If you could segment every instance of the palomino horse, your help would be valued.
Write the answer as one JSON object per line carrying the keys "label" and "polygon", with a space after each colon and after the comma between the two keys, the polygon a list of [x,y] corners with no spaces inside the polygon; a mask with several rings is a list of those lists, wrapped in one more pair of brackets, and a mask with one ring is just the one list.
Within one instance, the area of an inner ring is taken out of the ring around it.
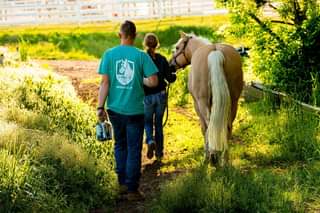
{"label": "palomino horse", "polygon": [[214,44],[204,39],[181,32],[181,39],[177,42],[175,51],[169,64],[177,69],[184,68],[191,63],[191,70],[189,74],[188,84],[188,88],[193,98],[195,109],[200,119],[202,132],[205,138],[205,147],[206,159],[215,165],[223,166],[226,162],[228,158],[228,139],[230,139],[232,131],[232,124],[236,116],[238,102],[243,86],[243,76],[241,60],[239,53],[231,46],[223,44]]}

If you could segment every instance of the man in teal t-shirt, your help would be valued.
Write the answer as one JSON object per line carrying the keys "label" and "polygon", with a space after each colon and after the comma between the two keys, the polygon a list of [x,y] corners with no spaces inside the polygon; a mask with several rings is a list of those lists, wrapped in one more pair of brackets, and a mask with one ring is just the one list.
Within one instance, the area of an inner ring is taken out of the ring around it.
{"label": "man in teal t-shirt", "polygon": [[106,118],[105,103],[108,110],[108,114],[114,130],[115,144],[116,173],[117,173],[119,185],[119,190],[121,194],[125,194],[128,200],[139,200],[143,199],[143,194],[138,190],[139,186],[139,181],[141,173],[141,156],[144,125],[144,107],[143,103],[144,95],[144,90],[143,85],[151,87],[157,86],[158,82],[157,74],[158,70],[151,59],[147,54],[133,46],[134,41],[136,34],[136,26],[130,21],[126,21],[121,25],[119,36],[121,41],[121,45],[108,50],[103,55],[98,72],[102,77],[99,92],[97,114],[99,119],[102,120]]}
{"label": "man in teal t-shirt", "polygon": [[134,47],[129,45],[120,45],[105,52],[101,61],[99,70],[99,74],[108,75],[110,83],[107,104],[108,109],[121,114],[129,115],[144,114],[144,108],[143,101],[144,97],[143,78],[153,75],[157,70],[153,62],[148,55]]}

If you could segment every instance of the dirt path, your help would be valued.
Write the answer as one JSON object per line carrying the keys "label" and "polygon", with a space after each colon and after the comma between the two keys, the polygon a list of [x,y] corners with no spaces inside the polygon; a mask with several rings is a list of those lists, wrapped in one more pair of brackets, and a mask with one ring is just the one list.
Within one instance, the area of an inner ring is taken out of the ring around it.
{"label": "dirt path", "polygon": [[[99,76],[96,72],[98,65],[98,61],[74,61],[64,60],[46,61],[42,60],[36,62],[43,64],[49,65],[54,71],[62,75],[66,76],[70,79],[78,94],[83,100],[95,106],[97,100]],[[174,179],[178,175],[187,171],[181,170],[182,171],[176,170],[172,172],[161,172],[159,164],[155,163],[154,159],[151,160],[146,158],[146,145],[143,149],[142,160],[142,174],[140,182],[140,188],[142,192],[146,195],[146,200],[143,202],[138,202],[118,201],[115,210],[116,213],[125,213],[146,212],[146,204],[150,202],[157,194],[160,190],[160,186],[163,182]],[[186,116],[191,116],[185,111]],[[184,111],[177,109],[177,112]]]}
{"label": "dirt path", "polygon": [[56,72],[64,76],[66,76],[70,79],[78,94],[84,101],[88,103],[93,105],[97,102],[98,90],[99,74],[97,74],[97,70],[99,65],[99,61],[90,61],[68,60],[37,60],[38,63],[48,65]]}

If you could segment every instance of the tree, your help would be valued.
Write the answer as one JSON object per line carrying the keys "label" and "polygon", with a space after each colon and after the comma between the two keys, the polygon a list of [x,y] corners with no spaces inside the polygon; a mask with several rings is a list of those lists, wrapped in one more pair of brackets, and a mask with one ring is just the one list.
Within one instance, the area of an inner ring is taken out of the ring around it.
{"label": "tree", "polygon": [[231,33],[239,37],[247,37],[251,39],[252,50],[251,59],[254,71],[267,83],[273,85],[278,89],[282,90],[304,101],[316,104],[320,104],[320,85],[319,81],[320,77],[320,23],[319,10],[320,2],[316,0],[280,0],[276,1],[268,0],[217,0],[229,8],[233,25],[230,29]]}

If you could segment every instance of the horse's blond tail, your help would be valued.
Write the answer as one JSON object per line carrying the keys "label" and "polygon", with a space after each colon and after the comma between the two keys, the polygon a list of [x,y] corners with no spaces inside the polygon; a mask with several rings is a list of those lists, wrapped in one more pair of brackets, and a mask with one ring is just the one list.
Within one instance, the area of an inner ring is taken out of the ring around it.
{"label": "horse's blond tail", "polygon": [[224,72],[224,61],[225,59],[223,53],[220,51],[212,51],[208,56],[208,66],[209,70],[210,82],[212,101],[209,124],[207,129],[208,149],[209,153],[212,153],[216,151],[220,151],[224,154],[228,147],[228,142],[227,144],[228,136],[228,122],[230,118],[231,108],[231,100],[229,91],[227,83]]}

